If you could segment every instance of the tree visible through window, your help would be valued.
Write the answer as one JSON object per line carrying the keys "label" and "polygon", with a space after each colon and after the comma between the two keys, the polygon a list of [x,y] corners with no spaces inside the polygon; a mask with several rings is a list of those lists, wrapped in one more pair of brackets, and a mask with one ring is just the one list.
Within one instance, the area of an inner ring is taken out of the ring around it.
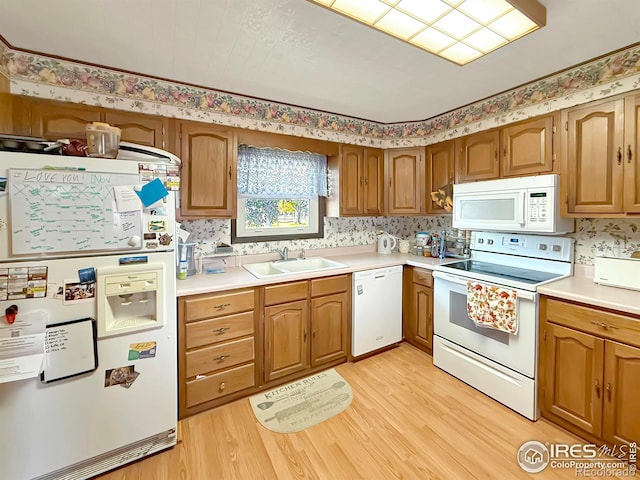
{"label": "tree visible through window", "polygon": [[237,219],[232,222],[232,243],[304,238],[319,238],[323,236],[323,207],[322,196],[326,196],[326,156],[306,152],[293,152],[277,149],[240,146],[238,152],[238,204]]}
{"label": "tree visible through window", "polygon": [[245,216],[246,226],[250,228],[271,227],[269,228],[309,226],[309,211],[310,203],[308,199],[295,199],[246,198],[245,207]]}

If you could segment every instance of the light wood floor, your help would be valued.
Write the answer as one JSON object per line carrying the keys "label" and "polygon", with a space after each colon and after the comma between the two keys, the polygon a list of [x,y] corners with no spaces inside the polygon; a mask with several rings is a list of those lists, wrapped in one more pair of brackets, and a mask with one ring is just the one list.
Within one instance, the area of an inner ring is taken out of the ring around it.
{"label": "light wood floor", "polygon": [[526,441],[584,443],[579,439],[543,420],[531,422],[433,366],[431,357],[407,344],[358,362],[340,365],[336,369],[351,385],[354,395],[352,404],[342,413],[320,424],[294,434],[281,434],[268,431],[257,422],[246,398],[181,421],[181,443],[174,448],[102,476],[99,480],[148,480],[205,479],[217,480],[296,479],[375,480],[398,479],[528,479],[575,478],[574,471],[546,469],[534,477],[522,471],[516,461],[516,451]]}

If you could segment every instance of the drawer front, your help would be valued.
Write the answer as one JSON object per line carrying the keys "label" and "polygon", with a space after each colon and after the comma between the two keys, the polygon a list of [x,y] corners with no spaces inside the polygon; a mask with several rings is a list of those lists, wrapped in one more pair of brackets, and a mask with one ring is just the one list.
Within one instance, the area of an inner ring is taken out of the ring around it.
{"label": "drawer front", "polygon": [[190,322],[209,318],[213,318],[254,309],[254,291],[251,289],[198,298],[188,299],[184,301],[185,317],[185,322]]}
{"label": "drawer front", "polygon": [[213,344],[248,335],[253,335],[254,331],[254,312],[252,311],[216,319],[206,320],[189,324],[186,325],[186,348],[188,349],[209,344]]}
{"label": "drawer front", "polygon": [[299,300],[306,299],[308,292],[308,281],[301,281],[299,282],[295,282],[264,287],[264,305],[267,306]]}
{"label": "drawer front", "polygon": [[214,345],[203,349],[186,353],[186,377],[189,378],[197,375],[220,370],[251,361],[254,359],[254,341],[253,337],[232,341]]}
{"label": "drawer front", "polygon": [[336,293],[347,292],[350,284],[350,275],[341,275],[339,276],[320,278],[311,280],[311,293],[313,297],[328,295]]}
{"label": "drawer front", "polygon": [[186,382],[186,404],[187,408],[236,392],[255,385],[255,369],[254,364],[250,364],[198,379]]}
{"label": "drawer front", "polygon": [[433,287],[433,277],[431,271],[418,268],[413,268],[413,282],[420,284],[427,287]]}
{"label": "drawer front", "polygon": [[546,298],[546,319],[551,322],[569,327],[601,337],[640,347],[640,319],[587,307]]}

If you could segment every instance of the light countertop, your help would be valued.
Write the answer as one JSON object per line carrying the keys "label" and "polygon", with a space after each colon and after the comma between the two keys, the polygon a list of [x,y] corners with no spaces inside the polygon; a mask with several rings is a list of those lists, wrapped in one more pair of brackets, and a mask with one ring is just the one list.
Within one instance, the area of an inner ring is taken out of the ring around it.
{"label": "light countertop", "polygon": [[537,287],[540,294],[562,299],[574,301],[637,315],[640,315],[640,292],[632,290],[614,287],[600,285],[593,282],[593,278],[585,276],[573,276]]}
{"label": "light countertop", "polygon": [[[436,265],[458,261],[454,258],[443,259],[395,253],[383,255],[373,252],[338,254],[324,254],[320,251],[316,251],[321,256],[345,264],[345,267],[312,272],[262,278],[257,278],[242,267],[226,267],[225,273],[204,275],[200,274],[191,276],[184,280],[177,280],[177,296],[184,296],[279,283],[352,273],[359,271],[407,264],[413,266],[431,269]],[[577,275],[543,285],[538,288],[539,293],[545,295],[636,315],[640,315],[640,292],[626,289],[599,285],[593,282],[592,276]]]}
{"label": "light countertop", "polygon": [[339,255],[322,255],[322,257],[345,264],[345,268],[336,268],[320,271],[269,277],[265,278],[257,278],[242,267],[225,267],[225,273],[213,274],[198,274],[188,277],[184,280],[177,280],[177,293],[178,297],[204,293],[208,293],[240,288],[260,286],[270,284],[351,273],[359,271],[405,264],[430,269],[435,265],[457,261],[454,257],[443,259],[396,253],[387,254],[363,253]]}

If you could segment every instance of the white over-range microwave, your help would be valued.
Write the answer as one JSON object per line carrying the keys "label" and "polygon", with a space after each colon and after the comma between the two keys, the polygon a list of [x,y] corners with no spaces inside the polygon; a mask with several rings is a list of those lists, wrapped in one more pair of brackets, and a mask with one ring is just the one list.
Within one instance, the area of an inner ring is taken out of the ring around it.
{"label": "white over-range microwave", "polygon": [[475,182],[453,185],[453,227],[468,230],[486,230],[491,231],[560,234],[574,231],[574,220],[560,216],[559,176],[555,174]]}

